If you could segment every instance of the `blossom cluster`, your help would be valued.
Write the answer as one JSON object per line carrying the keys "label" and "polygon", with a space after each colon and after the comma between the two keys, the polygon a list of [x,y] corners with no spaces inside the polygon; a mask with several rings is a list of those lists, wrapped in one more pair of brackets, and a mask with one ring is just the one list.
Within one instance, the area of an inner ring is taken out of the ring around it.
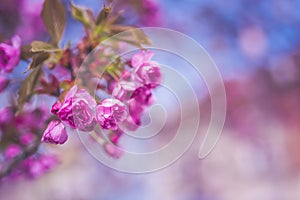
{"label": "blossom cluster", "polygon": [[[68,138],[66,126],[80,131],[87,132],[94,131],[97,124],[104,130],[110,130],[109,142],[116,144],[126,129],[131,130],[137,129],[141,124],[141,117],[144,111],[153,101],[152,94],[152,90],[158,86],[161,82],[162,77],[160,67],[158,63],[151,60],[153,53],[149,51],[142,51],[133,55],[129,65],[129,69],[124,69],[119,80],[110,80],[109,85],[114,85],[108,91],[111,98],[104,98],[97,102],[95,98],[84,88],[79,89],[75,84],[66,94],[63,100],[57,100],[53,105],[51,111],[59,119],[51,120],[43,134],[42,141],[55,144],[62,144],[66,142]],[[118,156],[113,153],[105,148],[111,156]]]}
{"label": "blossom cluster", "polygon": [[[150,45],[150,40],[143,32],[139,32],[139,40],[135,35],[131,35],[123,41],[114,41],[111,47],[98,45],[101,41],[121,32],[135,28],[124,24],[126,22],[118,19],[120,15],[113,12],[111,7],[104,6],[96,16],[90,9],[78,6],[70,2],[70,9],[66,9],[64,4],[59,0],[44,0],[43,5],[38,4],[38,10],[42,9],[39,20],[33,17],[38,33],[40,24],[36,23],[42,21],[49,35],[48,42],[35,40],[29,44],[25,44],[29,39],[28,34],[38,40],[38,37],[29,31],[21,37],[16,34],[12,36],[10,41],[0,41],[0,93],[11,99],[8,106],[0,110],[0,179],[9,176],[13,177],[23,173],[35,177],[51,169],[58,161],[57,157],[49,153],[45,153],[48,145],[40,145],[44,143],[57,144],[63,144],[67,142],[71,130],[77,130],[89,134],[94,141],[98,142],[106,153],[112,157],[119,158],[122,154],[119,147],[119,139],[128,130],[135,130],[141,126],[141,118],[146,109],[154,102],[152,95],[153,90],[159,86],[162,80],[161,70],[159,64],[152,60],[153,53],[144,49],[143,45]],[[85,34],[81,40],[64,46],[60,45],[67,22],[67,10],[70,10],[73,18],[83,25]],[[124,45],[133,45],[143,49],[129,59],[119,57],[116,52]],[[56,102],[50,107],[45,106],[34,108],[31,101],[32,97],[38,97],[44,94]],[[92,56],[92,61],[87,66],[84,61],[92,53],[93,49],[102,49],[98,56]],[[22,69],[14,70],[28,63],[28,68],[22,71],[27,75],[21,79],[17,78],[22,76],[17,75]],[[99,79],[95,91],[90,91],[95,78]],[[36,16],[35,10],[29,10],[32,16]],[[117,51],[106,50],[117,46]],[[155,8],[144,5],[154,12]],[[99,96],[99,91],[106,94]],[[112,60],[117,61],[110,65]],[[104,135],[98,133],[102,130]]]}

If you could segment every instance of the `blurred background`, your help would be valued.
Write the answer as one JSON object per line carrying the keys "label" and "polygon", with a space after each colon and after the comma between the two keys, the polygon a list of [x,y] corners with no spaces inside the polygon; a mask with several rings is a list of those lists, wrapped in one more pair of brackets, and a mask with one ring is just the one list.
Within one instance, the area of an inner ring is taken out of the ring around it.
{"label": "blurred background", "polygon": [[[195,40],[205,48],[218,67],[224,80],[227,98],[227,114],[224,130],[218,144],[207,158],[199,160],[197,156],[202,137],[199,135],[189,150],[176,162],[169,167],[153,173],[137,175],[123,173],[107,168],[92,157],[84,148],[74,133],[67,144],[53,149],[59,156],[61,163],[49,173],[32,180],[24,179],[2,183],[0,187],[0,199],[14,200],[25,199],[101,199],[105,200],[120,199],[130,199],[150,200],[154,199],[187,200],[230,200],[234,199],[245,200],[259,199],[270,200],[300,200],[300,194],[300,60],[300,0],[232,0],[228,1],[206,0],[188,0],[184,1],[174,0],[117,0],[113,2],[114,10],[125,9],[124,20],[129,24],[140,26],[155,26],[169,28],[186,34]],[[48,38],[39,15],[43,0],[0,0],[0,38],[9,38],[15,33],[20,34],[25,45],[34,39],[47,40]],[[79,23],[69,17],[63,43],[79,41],[84,35],[83,29]],[[105,2],[99,0],[74,0],[75,4],[90,7],[96,14]],[[204,91],[198,98],[202,116],[209,115],[209,98]],[[64,0],[67,9],[69,9],[68,1]],[[214,92],[219,92],[217,86]],[[190,118],[194,117],[192,112]]]}

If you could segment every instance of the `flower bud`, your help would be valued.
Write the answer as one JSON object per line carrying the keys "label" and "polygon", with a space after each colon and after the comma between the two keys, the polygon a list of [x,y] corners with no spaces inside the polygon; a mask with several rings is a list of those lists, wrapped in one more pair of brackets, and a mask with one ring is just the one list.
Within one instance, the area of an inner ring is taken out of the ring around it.
{"label": "flower bud", "polygon": [[47,128],[46,129],[43,134],[42,140],[41,141],[43,142],[57,144],[62,144],[66,142],[68,138],[68,136],[66,130],[66,129],[63,123],[56,120],[54,120],[49,123]]}

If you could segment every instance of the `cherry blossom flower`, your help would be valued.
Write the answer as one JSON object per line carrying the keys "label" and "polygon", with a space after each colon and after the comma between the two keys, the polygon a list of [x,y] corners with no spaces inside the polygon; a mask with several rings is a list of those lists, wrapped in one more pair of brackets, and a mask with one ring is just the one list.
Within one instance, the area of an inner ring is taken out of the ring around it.
{"label": "cherry blossom flower", "polygon": [[57,114],[57,113],[62,106],[62,102],[60,102],[59,100],[57,101],[53,104],[51,109],[51,113],[56,114]]}
{"label": "cherry blossom flower", "polygon": [[161,73],[160,67],[158,63],[150,60],[154,54],[151,52],[143,51],[141,52],[136,54],[132,56],[131,65],[135,68],[134,73],[133,79],[142,84],[148,84],[154,87],[155,87],[161,83],[162,76]]}
{"label": "cherry blossom flower", "polygon": [[112,94],[114,97],[122,101],[127,100],[129,100],[132,94],[136,89],[137,87],[136,83],[128,81],[122,81],[124,80],[120,81],[119,81],[116,86],[115,86],[113,91]]}
{"label": "cherry blossom flower", "polygon": [[95,122],[95,115],[92,108],[96,107],[96,102],[94,98],[85,90],[83,89],[79,89],[75,84],[70,90],[67,94],[63,103],[56,102],[53,106],[52,108],[52,112],[56,113],[61,120],[63,121],[72,128],[77,128],[82,131],[90,131],[94,128]]}
{"label": "cherry blossom flower", "polygon": [[105,99],[97,106],[96,110],[97,112],[96,117],[98,122],[101,126],[102,128],[107,129],[115,130],[118,128],[117,123],[124,121],[127,115],[127,109],[125,105],[120,101],[116,99]]}

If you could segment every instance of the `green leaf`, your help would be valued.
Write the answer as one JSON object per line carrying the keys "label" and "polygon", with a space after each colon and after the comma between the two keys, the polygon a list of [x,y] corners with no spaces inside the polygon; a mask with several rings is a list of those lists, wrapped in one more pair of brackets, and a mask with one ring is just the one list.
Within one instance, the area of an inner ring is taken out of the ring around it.
{"label": "green leaf", "polygon": [[21,56],[20,54],[21,59],[26,60],[27,60],[33,57],[36,53],[32,52],[31,49],[31,45],[22,45],[21,50]]}
{"label": "green leaf", "polygon": [[108,17],[112,10],[112,8],[110,7],[106,7],[104,4],[104,6],[100,12],[99,13],[96,19],[96,24],[98,25],[106,20],[107,20]]}
{"label": "green leaf", "polygon": [[94,16],[91,10],[86,8],[84,8],[77,6],[72,3],[71,4],[71,11],[73,18],[77,20],[83,24],[84,26],[89,27],[93,27],[95,25],[95,21]]}
{"label": "green leaf", "polygon": [[32,71],[30,75],[28,75],[22,84],[22,85],[18,93],[18,98],[17,103],[18,101],[17,109],[17,113],[19,113],[22,109],[25,103],[30,99],[34,92],[34,89],[38,81],[39,76],[41,73],[41,66],[39,66]]}
{"label": "green leaf", "polygon": [[[142,48],[142,45],[150,45],[152,44],[151,40],[142,30],[134,28],[135,27],[128,26],[116,25],[112,25],[111,28],[114,34],[123,32],[120,35],[112,38],[121,41],[126,42],[135,46]],[[122,31],[126,31],[124,32]]]}
{"label": "green leaf", "polygon": [[43,64],[43,62],[49,58],[50,56],[51,55],[47,52],[43,52],[39,53],[33,56],[33,59],[31,63],[26,71],[28,71],[37,67]]}
{"label": "green leaf", "polygon": [[61,51],[61,49],[55,47],[51,44],[45,42],[39,41],[33,41],[31,44],[31,52],[52,52]]}
{"label": "green leaf", "polygon": [[47,30],[50,35],[52,40],[57,47],[61,39],[65,28],[66,22],[66,13],[64,7],[64,5],[59,1],[61,0],[45,0],[44,4],[43,5],[43,9],[41,15],[42,18],[45,26]]}

